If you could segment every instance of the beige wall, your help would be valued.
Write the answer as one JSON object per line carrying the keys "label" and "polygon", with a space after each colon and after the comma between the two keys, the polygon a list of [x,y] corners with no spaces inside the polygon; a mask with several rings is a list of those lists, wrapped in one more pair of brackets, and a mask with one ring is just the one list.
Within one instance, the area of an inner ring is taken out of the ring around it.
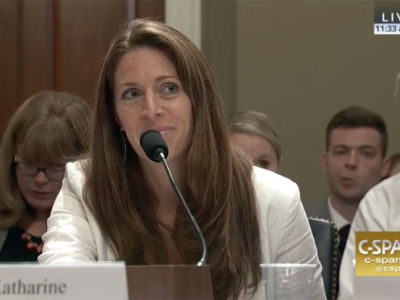
{"label": "beige wall", "polygon": [[[324,149],[324,132],[327,121],[339,110],[354,103],[376,111],[384,117],[387,123],[390,137],[390,152],[400,150],[400,100],[393,97],[395,78],[400,69],[400,36],[373,36],[373,2],[369,1],[246,1],[238,0],[233,7],[234,1],[216,1],[229,6],[229,18],[235,20],[235,25],[229,28],[234,33],[236,45],[231,53],[235,56],[234,66],[225,67],[217,61],[226,59],[228,48],[222,36],[224,31],[216,25],[212,29],[208,24],[203,24],[203,48],[210,61],[219,81],[226,85],[221,89],[230,111],[251,109],[266,112],[272,119],[283,143],[284,159],[282,173],[299,184],[305,205],[309,206],[323,198],[327,190],[324,176],[320,169],[320,157]],[[212,23],[223,22],[224,16],[221,11],[213,16]],[[227,80],[232,73],[236,75],[235,80]],[[216,35],[221,35],[219,39],[211,38]],[[211,46],[206,40],[213,41]]]}
{"label": "beige wall", "polygon": [[220,89],[225,101],[228,113],[236,110],[236,65],[237,58],[236,47],[237,43],[236,40],[237,36],[236,29],[236,2],[233,0],[218,0],[214,1],[204,0],[202,4],[202,49],[207,58],[209,63],[213,69]]}

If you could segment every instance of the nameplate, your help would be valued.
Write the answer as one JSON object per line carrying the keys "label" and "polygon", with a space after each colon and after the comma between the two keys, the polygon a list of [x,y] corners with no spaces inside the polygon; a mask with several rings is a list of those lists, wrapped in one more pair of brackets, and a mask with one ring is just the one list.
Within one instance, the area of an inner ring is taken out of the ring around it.
{"label": "nameplate", "polygon": [[0,265],[0,299],[24,300],[41,299],[84,300],[92,299],[101,300],[128,300],[125,264],[122,262],[98,263],[91,263],[67,265],[14,264],[6,264]]}

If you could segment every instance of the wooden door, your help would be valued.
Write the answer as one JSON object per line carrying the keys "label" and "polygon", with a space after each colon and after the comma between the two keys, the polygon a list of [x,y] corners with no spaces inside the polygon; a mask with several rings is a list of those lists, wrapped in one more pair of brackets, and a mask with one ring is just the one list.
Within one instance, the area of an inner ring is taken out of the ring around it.
{"label": "wooden door", "polygon": [[2,97],[0,101],[0,137],[3,132],[12,114],[23,101],[36,92],[47,89],[74,93],[82,97],[92,104],[94,100],[94,90],[101,63],[112,37],[121,25],[129,19],[144,17],[152,17],[164,22],[164,0],[36,0],[0,0],[0,86],[2,90]]}

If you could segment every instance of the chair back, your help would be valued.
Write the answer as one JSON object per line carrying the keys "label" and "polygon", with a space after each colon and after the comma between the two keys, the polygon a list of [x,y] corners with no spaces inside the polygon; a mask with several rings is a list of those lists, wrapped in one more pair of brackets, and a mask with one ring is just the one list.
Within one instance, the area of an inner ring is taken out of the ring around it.
{"label": "chair back", "polygon": [[328,220],[313,217],[309,217],[309,222],[313,236],[315,241],[319,259],[321,263],[322,267],[322,274],[326,295],[327,300],[335,300],[337,296],[337,278],[336,274],[337,270],[337,231],[334,223]]}

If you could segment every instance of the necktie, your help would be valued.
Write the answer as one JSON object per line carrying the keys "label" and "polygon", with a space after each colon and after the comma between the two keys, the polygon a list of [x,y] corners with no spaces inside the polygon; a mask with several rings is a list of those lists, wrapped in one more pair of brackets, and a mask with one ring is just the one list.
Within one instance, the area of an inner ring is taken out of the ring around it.
{"label": "necktie", "polygon": [[349,233],[350,228],[350,224],[346,224],[348,225],[343,226],[338,232],[340,240],[339,243],[338,248],[337,267],[337,276],[336,280],[337,284],[337,294],[339,291],[339,274],[341,262],[343,254],[346,244]]}
{"label": "necktie", "polygon": [[348,225],[343,226],[338,232],[340,239],[338,247],[338,266],[340,265],[343,254],[346,244],[350,228],[350,224],[346,224]]}

